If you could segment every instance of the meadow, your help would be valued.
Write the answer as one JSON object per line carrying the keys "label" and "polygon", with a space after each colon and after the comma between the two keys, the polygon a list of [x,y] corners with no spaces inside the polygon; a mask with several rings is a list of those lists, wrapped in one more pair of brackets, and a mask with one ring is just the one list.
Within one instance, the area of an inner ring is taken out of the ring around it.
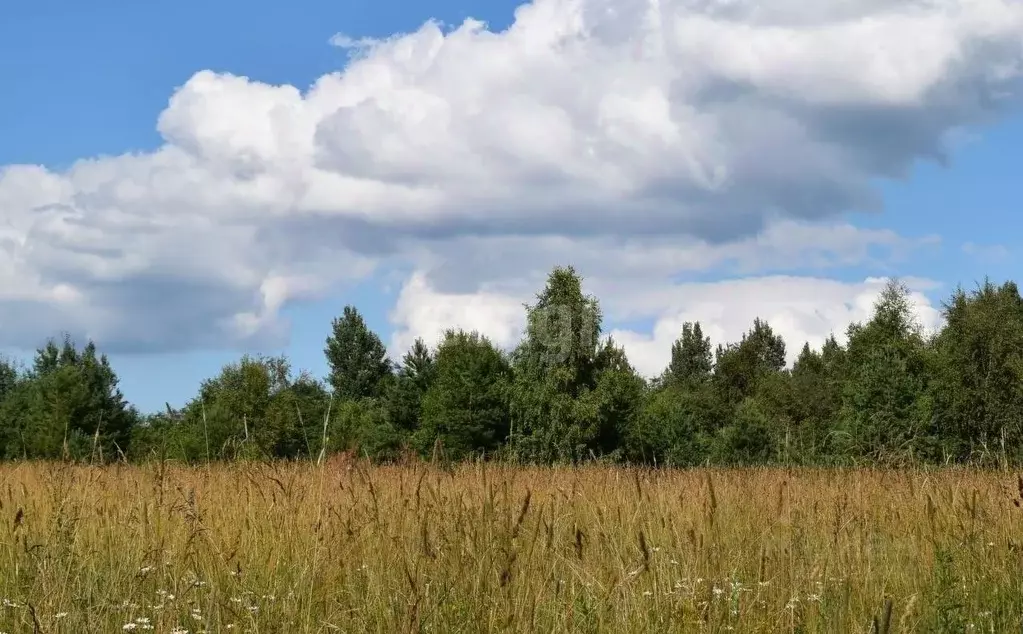
{"label": "meadow", "polygon": [[251,462],[192,468],[166,463],[96,466],[30,462],[0,466],[0,632],[260,632],[1002,632],[1020,629],[1023,604],[1023,484],[1010,472],[951,469],[925,471],[744,469],[660,470],[601,466],[527,468],[478,463],[446,467],[417,462],[375,467],[340,455],[324,463]]}

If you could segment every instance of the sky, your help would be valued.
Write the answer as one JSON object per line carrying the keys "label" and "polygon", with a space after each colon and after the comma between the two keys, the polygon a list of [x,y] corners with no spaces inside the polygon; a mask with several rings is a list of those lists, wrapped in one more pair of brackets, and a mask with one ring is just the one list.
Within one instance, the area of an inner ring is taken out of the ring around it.
{"label": "sky", "polygon": [[1023,139],[1023,5],[1015,0],[846,0],[819,4],[793,0],[614,0],[454,1],[326,0],[141,3],[124,0],[15,0],[0,10],[0,352],[25,362],[46,339],[66,332],[81,343],[91,338],[111,359],[126,397],[145,412],[184,404],[207,378],[244,354],[288,354],[295,369],[326,375],[323,347],[333,317],[355,304],[397,360],[419,336],[434,344],[445,327],[476,328],[507,349],[520,338],[525,310],[553,266],[574,265],[604,310],[605,325],[644,376],[661,372],[683,321],[700,320],[715,343],[735,340],[760,316],[785,336],[791,355],[867,317],[885,278],[896,275],[910,286],[921,324],[940,328],[942,303],[956,287],[1013,278],[1023,233],[1015,229]]}

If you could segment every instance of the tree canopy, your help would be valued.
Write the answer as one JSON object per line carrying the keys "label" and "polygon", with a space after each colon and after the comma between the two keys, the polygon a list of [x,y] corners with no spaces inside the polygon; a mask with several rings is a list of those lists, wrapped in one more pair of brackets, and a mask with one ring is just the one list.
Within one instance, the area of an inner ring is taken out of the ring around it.
{"label": "tree canopy", "polygon": [[394,363],[382,341],[353,305],[331,322],[324,351],[329,373],[321,381],[305,372],[294,374],[287,357],[244,356],[200,384],[196,395],[181,407],[141,415],[121,394],[116,373],[91,340],[81,347],[69,338],[48,341],[25,368],[0,357],[0,455],[9,459],[138,460],[168,457],[187,462],[247,458],[318,459],[329,452],[350,451],[385,461],[411,454],[450,459],[485,457],[533,463],[624,461],[663,465],[732,464],[882,464],[933,463],[1015,464],[1023,461],[1023,299],[1016,284],[985,281],[971,292],[958,288],[944,305],[944,326],[935,333],[922,332],[907,287],[894,279],[883,288],[869,318],[827,338],[819,345],[785,341],[765,318],[757,318],[737,341],[713,343],[700,322],[683,322],[661,372],[647,380],[639,375],[618,343],[604,332],[602,308],[573,267],[556,267],[532,304],[524,307],[525,332],[516,346],[504,351],[482,333],[451,328],[436,343],[418,339]]}

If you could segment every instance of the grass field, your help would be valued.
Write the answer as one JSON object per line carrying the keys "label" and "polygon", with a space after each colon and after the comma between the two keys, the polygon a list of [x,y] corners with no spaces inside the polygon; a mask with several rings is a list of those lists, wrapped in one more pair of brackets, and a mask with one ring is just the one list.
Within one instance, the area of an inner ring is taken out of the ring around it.
{"label": "grass field", "polygon": [[423,465],[372,467],[339,458],[324,464],[245,464],[192,468],[165,465],[99,467],[29,464],[0,466],[0,632],[496,632],[869,632],[875,627],[892,632],[1019,632],[1023,607],[1023,511],[1015,474],[953,470],[928,472],[740,470],[647,471],[594,466],[575,469],[524,469],[470,464],[448,471]]}

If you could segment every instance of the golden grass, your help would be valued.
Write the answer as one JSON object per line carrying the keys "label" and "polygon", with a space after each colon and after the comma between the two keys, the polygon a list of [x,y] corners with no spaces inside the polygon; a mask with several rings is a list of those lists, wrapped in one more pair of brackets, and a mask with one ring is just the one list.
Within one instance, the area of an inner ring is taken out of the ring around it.
{"label": "golden grass", "polygon": [[445,632],[868,632],[874,628],[893,632],[1018,631],[1023,610],[1023,512],[1015,475],[957,470],[922,472],[786,470],[782,469],[655,471],[602,467],[527,469],[473,464],[447,471],[421,464],[372,468],[339,458],[326,464],[236,464],[194,469],[167,465],[93,467],[21,463],[0,468],[0,632]]}

